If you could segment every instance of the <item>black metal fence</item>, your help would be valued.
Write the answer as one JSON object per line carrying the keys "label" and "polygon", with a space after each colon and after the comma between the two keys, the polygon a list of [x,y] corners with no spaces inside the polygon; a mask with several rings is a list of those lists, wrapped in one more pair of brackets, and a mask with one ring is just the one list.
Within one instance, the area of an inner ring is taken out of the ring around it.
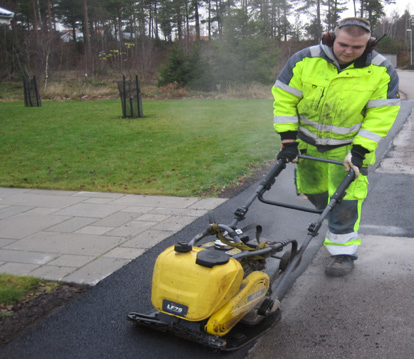
{"label": "black metal fence", "polygon": [[127,80],[123,75],[123,81],[119,81],[117,82],[120,95],[121,99],[123,118],[140,118],[144,117],[143,114],[142,102],[141,97],[140,84],[137,76],[135,77],[135,81]]}
{"label": "black metal fence", "polygon": [[24,78],[23,80],[24,92],[24,96],[25,106],[28,107],[33,107],[35,106],[40,107],[41,105],[41,101],[36,78],[34,75],[32,81],[28,78]]}

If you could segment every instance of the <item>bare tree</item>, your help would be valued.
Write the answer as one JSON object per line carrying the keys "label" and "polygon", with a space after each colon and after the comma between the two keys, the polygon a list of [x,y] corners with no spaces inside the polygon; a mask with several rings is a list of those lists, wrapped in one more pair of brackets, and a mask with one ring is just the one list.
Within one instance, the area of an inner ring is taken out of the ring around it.
{"label": "bare tree", "polygon": [[83,0],[84,21],[85,39],[85,45],[86,43],[85,50],[85,74],[91,73],[91,46],[90,41],[89,24],[88,11],[88,7],[87,0]]}

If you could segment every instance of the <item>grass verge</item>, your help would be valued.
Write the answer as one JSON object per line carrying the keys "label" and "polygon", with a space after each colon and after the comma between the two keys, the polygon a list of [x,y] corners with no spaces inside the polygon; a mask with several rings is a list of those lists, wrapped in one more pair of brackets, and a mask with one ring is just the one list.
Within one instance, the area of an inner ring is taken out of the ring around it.
{"label": "grass verge", "polygon": [[24,276],[18,276],[6,274],[0,274],[0,317],[6,317],[12,315],[11,308],[18,302],[23,303],[33,299],[40,295],[49,292],[61,284],[32,277]]}

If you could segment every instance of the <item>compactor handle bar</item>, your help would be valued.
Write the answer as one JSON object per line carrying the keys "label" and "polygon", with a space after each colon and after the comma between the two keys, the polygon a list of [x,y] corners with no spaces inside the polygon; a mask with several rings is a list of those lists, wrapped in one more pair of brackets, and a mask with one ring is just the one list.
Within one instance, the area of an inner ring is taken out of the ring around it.
{"label": "compactor handle bar", "polygon": [[[243,220],[250,206],[257,197],[262,202],[266,204],[302,211],[307,212],[320,214],[324,211],[306,207],[298,206],[286,203],[276,202],[264,199],[263,194],[271,188],[275,182],[275,178],[286,168],[286,160],[279,160],[261,182],[256,190],[246,202],[244,206],[237,209],[235,213],[235,217],[233,221],[230,225],[230,227],[236,226],[238,222]],[[327,159],[304,155],[298,155],[299,159],[310,160],[321,162],[330,163],[338,165],[343,165],[343,162],[337,160]],[[337,192],[343,194],[348,186],[353,181],[355,174],[352,168],[349,173],[350,182],[344,187],[338,187]]]}
{"label": "compactor handle bar", "polygon": [[[325,218],[327,214],[332,208],[337,203],[341,200],[346,190],[355,177],[355,173],[352,168],[350,170],[335,192],[331,199],[331,203],[323,210],[318,210],[306,207],[297,206],[290,204],[270,201],[263,198],[263,194],[270,189],[275,182],[275,178],[286,168],[286,162],[283,160],[278,160],[272,169],[260,183],[256,190],[246,202],[244,206],[237,209],[235,213],[235,217],[230,225],[217,224],[221,230],[226,231],[232,239],[237,242],[241,242],[241,240],[234,229],[240,221],[244,219],[249,207],[257,197],[262,202],[268,204],[302,211],[321,214],[321,218]],[[299,159],[311,160],[335,164],[339,165],[343,165],[343,162],[339,161],[303,155],[299,155]],[[193,245],[205,237],[212,234],[210,226],[204,232],[200,233],[191,240],[189,244]],[[315,235],[322,222],[315,224],[313,224],[311,232]]]}
{"label": "compactor handle bar", "polygon": [[330,159],[327,159],[316,157],[305,155],[299,155],[298,158],[301,159],[311,160],[321,162],[330,163],[339,165],[343,165],[343,161],[334,160]]}

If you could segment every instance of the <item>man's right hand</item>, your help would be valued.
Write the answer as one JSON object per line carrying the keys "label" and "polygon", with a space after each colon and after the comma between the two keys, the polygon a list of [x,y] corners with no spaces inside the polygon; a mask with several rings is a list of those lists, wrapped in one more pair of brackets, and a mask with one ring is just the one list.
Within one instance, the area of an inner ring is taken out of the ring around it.
{"label": "man's right hand", "polygon": [[279,160],[283,160],[286,162],[297,162],[298,156],[299,155],[298,142],[294,141],[290,141],[292,142],[282,142],[282,148],[280,152],[278,153],[277,158]]}

